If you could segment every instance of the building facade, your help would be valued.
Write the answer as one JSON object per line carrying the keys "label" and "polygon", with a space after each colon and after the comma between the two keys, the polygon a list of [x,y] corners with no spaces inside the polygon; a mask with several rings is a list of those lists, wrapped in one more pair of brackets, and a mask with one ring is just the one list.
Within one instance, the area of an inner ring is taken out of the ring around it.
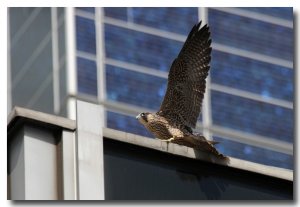
{"label": "building facade", "polygon": [[8,117],[7,137],[8,145],[8,200],[15,200],[256,200],[283,200],[290,203],[293,199],[293,180],[294,174],[292,170],[269,166],[229,157],[228,160],[218,159],[214,155],[176,144],[163,142],[157,139],[150,139],[146,137],[109,128],[102,127],[102,118],[103,106],[76,100],[76,121],[62,117],[44,113],[19,107],[15,107]]}
{"label": "building facade", "polygon": [[217,148],[223,153],[241,159],[284,168],[293,169],[293,153],[294,131],[293,104],[294,95],[293,80],[293,8],[9,8],[9,43],[8,112],[17,105],[71,118],[75,118],[74,110],[75,98],[101,104],[105,106],[104,126],[119,130],[153,138],[134,118],[141,111],[155,112],[159,107],[165,92],[169,67],[181,48],[188,33],[194,24],[200,20],[210,25],[213,51],[210,74],[207,83],[207,89],[202,114],[199,118],[196,130],[203,133],[206,137],[222,142]]}

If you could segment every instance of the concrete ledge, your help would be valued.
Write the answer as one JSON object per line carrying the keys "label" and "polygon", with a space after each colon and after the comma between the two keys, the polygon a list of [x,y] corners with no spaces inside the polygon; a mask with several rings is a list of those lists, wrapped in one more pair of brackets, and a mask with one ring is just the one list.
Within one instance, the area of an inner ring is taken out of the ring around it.
{"label": "concrete ledge", "polygon": [[286,180],[293,181],[293,171],[291,170],[270,166],[265,165],[239,159],[230,157],[228,162],[220,160],[204,152],[199,151],[188,147],[182,146],[176,144],[163,142],[156,139],[152,139],[145,137],[112,129],[105,128],[103,132],[104,137],[115,140],[128,143],[169,153],[180,156],[188,157],[194,159],[203,160],[201,161],[211,162],[216,164],[251,172],[257,173],[274,177]]}
{"label": "concrete ledge", "polygon": [[29,119],[50,124],[67,129],[74,131],[76,128],[76,122],[73,120],[72,120],[62,117],[41,112],[28,109],[20,107],[14,107],[14,108],[10,114],[9,115],[7,121],[7,126],[9,127],[12,122],[17,118],[20,117]]}
{"label": "concrete ledge", "polygon": [[[187,157],[204,161],[247,171],[261,174],[283,179],[293,181],[293,171],[291,170],[260,164],[234,158],[230,157],[228,162],[221,161],[209,154],[186,147],[175,144],[163,142],[156,139],[152,139],[145,137],[108,128],[103,128],[103,136],[106,138],[128,143],[172,154]],[[72,131],[76,131],[76,121],[65,118],[36,111],[31,110],[19,107],[15,107],[8,117],[8,127],[16,118],[21,117],[64,128]]]}

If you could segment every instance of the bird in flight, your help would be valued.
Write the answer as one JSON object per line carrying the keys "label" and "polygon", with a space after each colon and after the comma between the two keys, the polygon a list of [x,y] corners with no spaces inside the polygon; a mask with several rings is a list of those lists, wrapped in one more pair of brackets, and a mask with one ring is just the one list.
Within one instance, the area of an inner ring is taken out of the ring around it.
{"label": "bird in flight", "polygon": [[173,62],[169,71],[167,88],[165,96],[158,112],[154,113],[145,112],[141,113],[136,117],[154,136],[160,140],[190,147],[216,155],[217,157],[226,158],[223,154],[219,153],[214,146],[217,142],[208,140],[203,136],[191,130],[196,127],[197,119],[201,110],[202,102],[205,93],[206,81],[210,67],[211,53],[211,43],[209,27],[206,25],[201,28],[201,21],[192,28],[178,56]]}

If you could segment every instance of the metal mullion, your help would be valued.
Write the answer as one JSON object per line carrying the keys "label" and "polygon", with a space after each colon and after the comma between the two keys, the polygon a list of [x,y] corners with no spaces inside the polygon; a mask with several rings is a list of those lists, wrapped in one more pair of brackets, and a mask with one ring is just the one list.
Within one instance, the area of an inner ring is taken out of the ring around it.
{"label": "metal mullion", "polygon": [[[101,8],[95,8],[95,18],[96,38],[96,54],[97,74],[97,83],[98,99],[100,103],[105,101],[106,99],[106,70],[104,61],[105,59],[105,51],[104,30],[104,26],[103,22],[104,14],[103,8],[99,7]],[[103,127],[106,127],[107,121],[106,115],[104,106],[102,108],[103,112],[102,113],[104,121],[101,123],[103,123]]]}
{"label": "metal mullion", "polygon": [[51,10],[51,21],[52,41],[52,53],[53,73],[53,95],[54,112],[55,114],[59,114],[60,110],[60,78],[59,69],[60,71],[59,64],[59,57],[58,38],[58,16],[57,9],[56,7],[52,7]]}
{"label": "metal mullion", "polygon": [[76,103],[74,98],[77,94],[77,75],[76,54],[76,39],[75,18],[75,12],[73,7],[67,7],[66,10],[66,26],[65,30],[66,38],[66,55],[67,83],[67,92],[68,96],[67,107],[67,112],[68,118],[75,120],[76,118]]}

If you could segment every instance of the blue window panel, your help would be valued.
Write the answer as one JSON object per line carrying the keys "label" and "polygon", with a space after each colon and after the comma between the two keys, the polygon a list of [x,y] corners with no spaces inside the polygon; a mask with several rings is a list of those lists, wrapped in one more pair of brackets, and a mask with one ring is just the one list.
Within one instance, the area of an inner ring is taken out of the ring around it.
{"label": "blue window panel", "polygon": [[293,20],[293,8],[291,7],[241,7],[238,9],[242,9],[251,11],[263,14],[288,20]]}
{"label": "blue window panel", "polygon": [[131,71],[116,67],[108,65],[106,65],[106,81],[107,97],[109,100],[116,101],[139,106],[152,109],[158,111],[164,95],[165,93],[167,80],[165,79],[140,73]]}
{"label": "blue window panel", "polygon": [[237,158],[254,162],[283,168],[292,169],[293,169],[293,156],[291,155],[286,154],[266,149],[249,145],[233,141],[219,137],[214,136],[213,139],[220,142],[218,145],[215,145],[218,150],[226,155]]}
{"label": "blue window panel", "polygon": [[294,71],[290,69],[280,66],[262,62],[247,58],[217,51],[212,51],[211,75],[211,79],[213,83],[221,84],[227,86],[248,91],[259,94],[265,98],[274,98],[283,99],[289,101],[293,101],[293,79]]}
{"label": "blue window panel", "polygon": [[109,17],[122,20],[127,21],[127,8],[125,7],[105,7],[104,10],[105,16],[108,17]]}
{"label": "blue window panel", "polygon": [[77,58],[77,77],[78,91],[81,93],[97,96],[97,74],[96,63],[93,61],[82,58]]}
{"label": "blue window panel", "polygon": [[281,107],[248,99],[223,93],[215,91],[212,91],[211,95],[212,101],[212,112],[213,124],[238,130],[248,133],[256,134],[274,138],[292,143],[293,141],[293,110]]}
{"label": "blue window panel", "polygon": [[149,67],[164,71],[169,71],[172,61],[176,58],[183,44],[184,43],[156,36],[143,33],[114,26],[106,24],[105,27],[105,41],[106,57]]}
{"label": "blue window panel", "polygon": [[163,30],[182,34],[187,35],[190,30],[191,30],[192,26],[198,22],[198,8],[179,8],[173,7],[175,8],[132,8],[132,16],[133,22],[139,24]]}
{"label": "blue window panel", "polygon": [[75,9],[79,10],[86,11],[86,12],[95,13],[95,8],[93,7],[78,7]]}
{"label": "blue window panel", "polygon": [[95,25],[94,21],[89,19],[77,16],[76,17],[76,42],[77,48],[78,50],[90,53],[96,54],[96,49],[95,30]]}
{"label": "blue window panel", "polygon": [[[109,100],[116,101],[139,106],[151,109],[155,111],[159,110],[161,103],[164,97],[167,85],[167,80],[165,79],[149,75],[131,71],[109,65],[106,65],[106,81],[107,99]],[[198,119],[198,121],[202,122],[202,115],[200,112]]]}
{"label": "blue window panel", "polygon": [[154,138],[154,137],[143,125],[138,122],[135,117],[128,116],[121,114],[113,112],[107,111],[107,127],[110,128],[135,134],[152,138]]}
{"label": "blue window panel", "polygon": [[218,11],[210,8],[208,13],[209,19],[209,23],[211,30],[212,38],[213,42],[218,43],[224,44],[230,46],[270,56],[292,61],[293,59],[293,50],[294,46],[293,37],[293,29],[272,24],[236,15],[231,14],[226,12]]}

